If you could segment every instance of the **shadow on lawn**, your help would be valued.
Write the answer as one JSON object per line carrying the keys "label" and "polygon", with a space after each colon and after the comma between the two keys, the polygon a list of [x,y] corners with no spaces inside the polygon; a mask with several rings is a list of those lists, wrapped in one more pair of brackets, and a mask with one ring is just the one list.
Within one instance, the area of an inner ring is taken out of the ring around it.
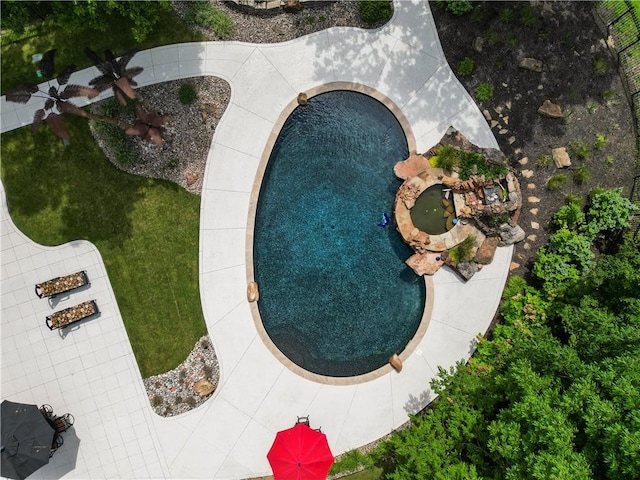
{"label": "shadow on lawn", "polygon": [[[77,239],[86,239],[96,243],[107,241],[113,245],[119,245],[131,238],[133,231],[131,215],[136,203],[143,201],[146,189],[157,181],[127,174],[116,170],[105,158],[94,142],[84,119],[68,118],[67,123],[71,136],[71,144],[66,147],[44,126],[35,137],[29,128],[23,128],[3,135],[2,150],[2,180],[5,186],[12,216],[24,233],[39,243],[54,245]],[[179,189],[177,185],[167,183],[166,188]],[[29,217],[29,222],[21,222],[24,217]]]}

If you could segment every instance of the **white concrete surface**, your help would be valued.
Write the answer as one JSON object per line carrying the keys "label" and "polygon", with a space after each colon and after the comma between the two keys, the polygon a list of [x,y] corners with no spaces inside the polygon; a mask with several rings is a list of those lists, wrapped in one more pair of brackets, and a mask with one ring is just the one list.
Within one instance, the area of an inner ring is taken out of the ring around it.
{"label": "white concrete surface", "polygon": [[[266,454],[277,431],[290,427],[298,415],[310,415],[313,426],[322,426],[335,455],[371,442],[407,421],[407,415],[420,409],[433,398],[428,385],[440,366],[447,368],[471,354],[474,336],[486,330],[498,305],[513,249],[499,249],[495,260],[464,285],[453,273],[442,270],[434,276],[435,294],[431,323],[422,341],[399,374],[394,372],[369,382],[347,386],[325,385],[306,380],[281,365],[257,335],[246,298],[245,238],[251,191],[260,158],[277,117],[299,92],[333,81],[359,82],[378,90],[398,105],[411,123],[419,152],[430,148],[452,124],[480,147],[498,147],[477,106],[456,79],[445,60],[427,1],[396,1],[394,17],[388,25],[376,31],[337,27],[281,44],[253,45],[230,42],[209,42],[161,47],[139,53],[131,63],[145,67],[140,86],[189,76],[215,75],[231,82],[231,101],[216,131],[209,156],[202,192],[200,234],[200,289],[205,319],[221,365],[221,382],[213,398],[192,412],[168,420],[152,414],[102,259],[89,242],[75,242],[52,248],[37,245],[18,232],[10,219],[2,190],[1,294],[2,398],[38,404],[51,403],[57,411],[75,414],[77,442],[68,442],[34,478],[201,478],[236,479],[270,474]],[[45,328],[43,319],[53,308],[33,294],[34,283],[81,269],[88,270],[91,286],[61,299],[56,309],[95,297],[102,314],[60,335]],[[1,99],[2,133],[29,124],[38,104],[15,105]],[[71,83],[85,83],[96,74],[95,68],[74,73]]]}

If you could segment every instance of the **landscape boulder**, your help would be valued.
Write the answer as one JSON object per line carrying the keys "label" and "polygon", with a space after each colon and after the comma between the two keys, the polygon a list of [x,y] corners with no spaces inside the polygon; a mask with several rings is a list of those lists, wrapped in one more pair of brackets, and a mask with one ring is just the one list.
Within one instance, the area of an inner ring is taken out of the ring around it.
{"label": "landscape boulder", "polygon": [[509,245],[520,242],[524,239],[526,235],[524,230],[520,226],[516,225],[512,225],[508,223],[505,223],[499,226],[500,236],[501,240],[504,245]]}
{"label": "landscape boulder", "polygon": [[552,151],[552,157],[555,164],[557,168],[565,168],[571,166],[571,162],[570,157],[565,147],[561,147],[559,148],[554,148]]}
{"label": "landscape boulder", "polygon": [[521,59],[518,66],[521,68],[537,72],[543,72],[543,62],[534,58],[527,57]]}
{"label": "landscape boulder", "polygon": [[484,242],[481,245],[476,252],[474,259],[476,263],[480,264],[487,265],[491,263],[494,257],[496,249],[501,240],[497,237],[486,237]]}
{"label": "landscape boulder", "polygon": [[557,119],[559,118],[563,118],[562,108],[557,104],[554,103],[547,99],[543,103],[538,109],[538,113],[544,116]]}

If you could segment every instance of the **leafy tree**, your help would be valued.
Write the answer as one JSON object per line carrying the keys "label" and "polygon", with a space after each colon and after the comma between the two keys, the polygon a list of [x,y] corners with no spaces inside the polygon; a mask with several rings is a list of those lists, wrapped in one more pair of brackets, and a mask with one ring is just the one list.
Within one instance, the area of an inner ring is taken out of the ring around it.
{"label": "leafy tree", "polygon": [[136,41],[140,42],[144,40],[152,30],[163,14],[171,8],[168,0],[162,0],[145,2],[129,0],[105,0],[42,1],[30,2],[4,0],[2,4],[2,28],[8,28],[20,33],[30,23],[37,20],[45,20],[55,27],[66,28],[88,27],[101,32],[106,32],[105,16],[117,16],[130,23],[132,35]]}
{"label": "leafy tree", "polygon": [[[576,479],[604,478],[632,480],[640,470],[640,307],[640,240],[627,236],[616,253],[600,255],[597,261],[582,262],[586,236],[569,229],[570,222],[562,221],[559,233],[546,248],[558,251],[547,255],[564,256],[563,264],[572,266],[571,288],[558,289],[553,297],[526,283],[523,278],[513,277],[505,288],[501,310],[504,321],[496,326],[491,339],[479,336],[477,351],[467,364],[460,363],[448,372],[441,369],[431,388],[441,396],[422,414],[411,418],[411,426],[383,442],[376,452],[376,461],[383,468],[384,478],[395,479],[433,478]],[[589,218],[601,221],[595,209]],[[563,218],[580,218],[573,211]]]}

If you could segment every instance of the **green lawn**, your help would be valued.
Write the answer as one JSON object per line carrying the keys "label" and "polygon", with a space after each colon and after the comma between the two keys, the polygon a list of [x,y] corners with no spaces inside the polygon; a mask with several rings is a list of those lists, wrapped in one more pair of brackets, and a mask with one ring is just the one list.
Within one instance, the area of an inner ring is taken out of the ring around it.
{"label": "green lawn", "polygon": [[[97,32],[91,29],[74,31],[59,29],[52,29],[47,22],[30,27],[25,33],[17,37],[10,32],[2,34],[1,41],[2,93],[24,83],[39,83],[43,80],[36,76],[37,65],[31,63],[31,56],[36,53],[43,53],[51,49],[56,49],[56,71],[60,71],[67,65],[75,65],[77,71],[92,65],[84,53],[84,48],[89,47],[100,54],[106,49],[111,49],[117,56],[132,48],[145,49],[168,44],[206,40],[203,36],[190,30],[177,16],[172,8],[164,14],[146,40],[141,43],[136,42],[131,33],[131,23],[115,15],[105,17],[104,21],[107,25],[106,32]],[[135,59],[130,65],[135,66]]]}
{"label": "green lawn", "polygon": [[170,182],[150,179],[127,174],[113,167],[96,144],[84,119],[71,117],[67,121],[72,143],[67,148],[45,127],[41,128],[36,141],[29,126],[2,135],[0,171],[12,217],[17,226],[34,241],[46,245],[56,245],[76,239],[85,239],[94,243],[103,257],[138,364],[144,377],[164,372],[177,366],[187,357],[197,339],[206,333],[198,289],[199,197]]}
{"label": "green lawn", "polygon": [[343,478],[346,480],[380,480],[382,473],[382,468],[371,468],[355,474],[349,475]]}

